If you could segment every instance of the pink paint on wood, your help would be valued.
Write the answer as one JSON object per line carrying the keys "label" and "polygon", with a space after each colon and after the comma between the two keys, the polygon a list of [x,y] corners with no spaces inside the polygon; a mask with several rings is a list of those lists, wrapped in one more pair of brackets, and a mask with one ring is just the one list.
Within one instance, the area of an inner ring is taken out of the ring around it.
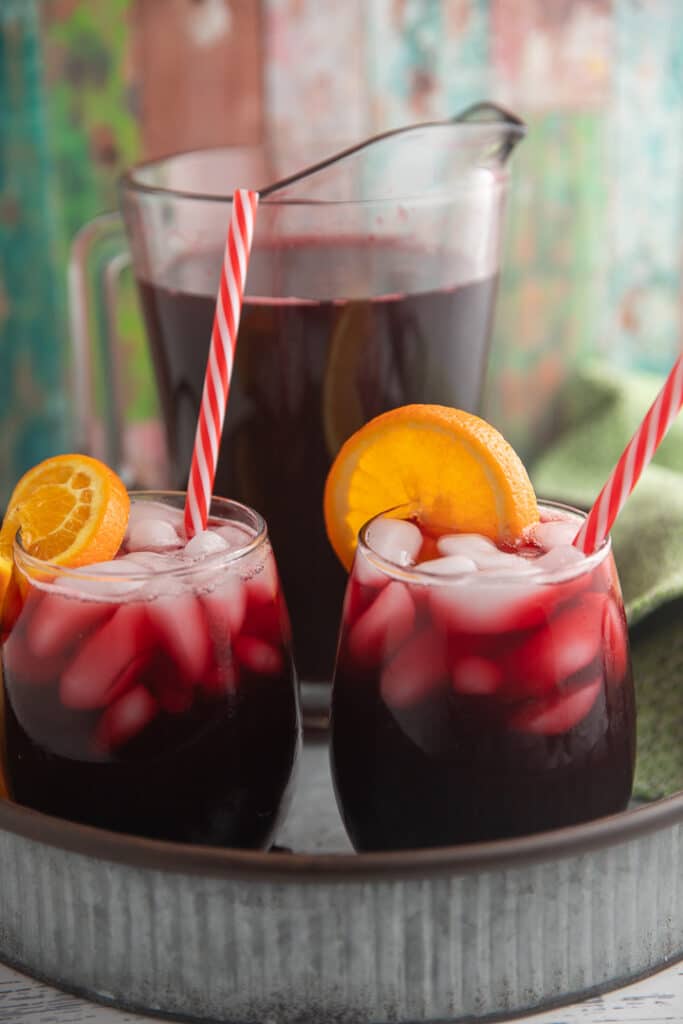
{"label": "pink paint on wood", "polygon": [[255,144],[261,140],[263,117],[263,85],[261,3],[256,0],[135,0],[133,11],[133,58],[140,95],[141,130],[144,156],[154,158],[176,151],[225,144]]}
{"label": "pink paint on wood", "polygon": [[496,95],[516,108],[525,111],[569,109],[594,109],[604,106],[609,98],[613,23],[611,0],[572,0],[568,2],[540,0],[492,0],[491,13],[492,62],[498,87]]}

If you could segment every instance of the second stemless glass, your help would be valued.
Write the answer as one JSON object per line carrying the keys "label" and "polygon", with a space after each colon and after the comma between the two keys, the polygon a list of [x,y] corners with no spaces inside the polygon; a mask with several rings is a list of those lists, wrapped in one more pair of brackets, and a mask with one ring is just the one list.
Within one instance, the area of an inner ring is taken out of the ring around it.
{"label": "second stemless glass", "polygon": [[[154,569],[160,555],[146,554],[151,570],[144,574],[127,558],[110,564],[106,575],[87,569],[70,570],[31,558],[15,541],[15,561],[24,594],[23,607],[3,647],[8,778],[16,801],[57,816],[118,831],[171,840],[246,847],[267,847],[286,809],[300,733],[295,674],[290,653],[289,623],[266,526],[259,514],[236,502],[213,498],[208,526],[232,540],[232,547],[181,567]],[[132,494],[132,504],[159,502],[182,523],[183,494]]]}
{"label": "second stemless glass", "polygon": [[[456,576],[432,575],[389,562],[372,549],[372,520],[362,530],[347,589],[332,696],[332,767],[338,803],[349,835],[357,850],[383,850],[445,845],[515,836],[565,826],[623,810],[631,794],[635,753],[635,710],[626,625],[619,583],[609,541],[580,564],[535,576],[493,571]],[[581,513],[545,502],[540,508],[542,519],[575,516],[578,530]],[[394,518],[411,518],[408,509],[386,513]]]}

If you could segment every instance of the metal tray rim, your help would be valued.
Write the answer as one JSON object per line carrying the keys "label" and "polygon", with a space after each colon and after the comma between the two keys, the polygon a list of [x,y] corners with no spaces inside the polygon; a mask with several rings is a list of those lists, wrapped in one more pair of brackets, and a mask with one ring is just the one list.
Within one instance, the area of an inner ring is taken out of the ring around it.
{"label": "metal tray rim", "polygon": [[683,823],[683,790],[647,804],[589,822],[524,837],[438,848],[366,853],[323,853],[270,852],[191,845],[121,834],[47,815],[7,800],[0,800],[0,830],[59,849],[129,866],[167,872],[223,878],[320,883],[411,877],[417,875],[467,874],[484,870],[497,870],[582,854],[618,844]]}

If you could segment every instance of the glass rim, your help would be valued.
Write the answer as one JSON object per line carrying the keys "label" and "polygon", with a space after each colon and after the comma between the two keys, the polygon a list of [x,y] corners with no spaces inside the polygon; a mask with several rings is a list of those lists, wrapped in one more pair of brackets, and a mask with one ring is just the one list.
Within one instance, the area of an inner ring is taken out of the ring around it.
{"label": "glass rim", "polygon": [[[418,193],[335,200],[300,197],[277,197],[277,189],[286,189],[288,184],[304,176],[307,170],[332,164],[349,153],[365,148],[367,144],[392,135],[402,133],[406,129],[398,129],[372,138],[363,143],[335,153],[317,164],[310,165],[274,183],[261,186],[255,189],[264,193],[259,200],[259,206],[282,207],[358,207],[395,205],[401,203],[414,203],[452,204],[457,196],[482,190],[484,185],[468,183],[454,186],[450,183],[434,195]],[[232,205],[232,192],[219,195],[210,192],[150,184],[140,180],[140,175],[151,170],[191,156],[211,155],[238,150],[258,150],[258,146],[238,146],[222,145],[180,150],[154,159],[137,162],[121,174],[118,183],[124,192],[168,199]],[[493,192],[505,186],[509,177],[507,166],[493,167],[477,165],[472,170],[487,172],[488,182],[486,189]],[[412,127],[446,127],[448,122],[427,122]],[[466,130],[481,129],[486,125],[461,123],[458,127]],[[518,133],[523,136],[521,128]]]}
{"label": "glass rim", "polygon": [[[32,573],[63,577],[79,581],[117,582],[128,581],[134,582],[154,579],[176,579],[190,576],[206,568],[217,569],[229,564],[238,562],[261,547],[268,539],[267,525],[263,517],[253,508],[235,500],[212,495],[209,515],[217,502],[220,508],[240,510],[253,518],[255,531],[254,537],[242,547],[212,553],[179,566],[145,572],[114,571],[103,574],[88,572],[89,566],[69,567],[32,555],[23,548],[21,541],[21,529],[17,530],[13,543],[13,555],[16,566],[30,581]],[[187,492],[173,490],[136,490],[128,492],[131,499],[136,498],[146,501],[159,501],[170,497],[184,501]],[[226,525],[233,520],[225,518]],[[74,591],[73,597],[79,593]]]}
{"label": "glass rim", "polygon": [[[407,503],[384,510],[365,522],[358,532],[357,551],[361,551],[369,563],[386,575],[398,580],[425,586],[461,585],[472,586],[484,583],[494,585],[523,583],[529,586],[547,586],[565,582],[591,571],[605,560],[611,551],[611,535],[607,536],[595,552],[584,557],[582,562],[544,572],[524,573],[492,568],[479,570],[475,573],[465,572],[445,574],[420,571],[417,566],[403,566],[384,557],[372,549],[366,537],[367,531],[380,518],[400,511],[415,512],[417,506]],[[588,517],[586,512],[568,504],[549,499],[537,499],[538,508],[568,513],[583,521]]]}

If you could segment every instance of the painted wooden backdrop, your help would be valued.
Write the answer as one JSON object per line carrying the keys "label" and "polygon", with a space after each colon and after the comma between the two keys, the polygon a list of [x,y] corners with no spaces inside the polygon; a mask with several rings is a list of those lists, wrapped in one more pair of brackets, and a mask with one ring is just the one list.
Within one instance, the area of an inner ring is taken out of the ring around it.
{"label": "painted wooden backdrop", "polygon": [[[553,396],[576,360],[603,355],[619,365],[665,370],[678,348],[681,316],[680,266],[683,187],[683,9],[677,0],[335,0],[3,0],[0,4],[0,498],[19,468],[59,442],[68,423],[63,381],[66,352],[64,269],[69,239],[90,216],[115,206],[117,174],[133,160],[189,146],[277,138],[356,139],[386,127],[446,115],[483,96],[505,103],[526,118],[531,132],[516,156],[487,412],[526,453],[538,447],[552,427]],[[154,400],[139,322],[132,306],[122,311],[122,328],[129,352],[128,391],[131,415],[142,422],[154,414]]]}

